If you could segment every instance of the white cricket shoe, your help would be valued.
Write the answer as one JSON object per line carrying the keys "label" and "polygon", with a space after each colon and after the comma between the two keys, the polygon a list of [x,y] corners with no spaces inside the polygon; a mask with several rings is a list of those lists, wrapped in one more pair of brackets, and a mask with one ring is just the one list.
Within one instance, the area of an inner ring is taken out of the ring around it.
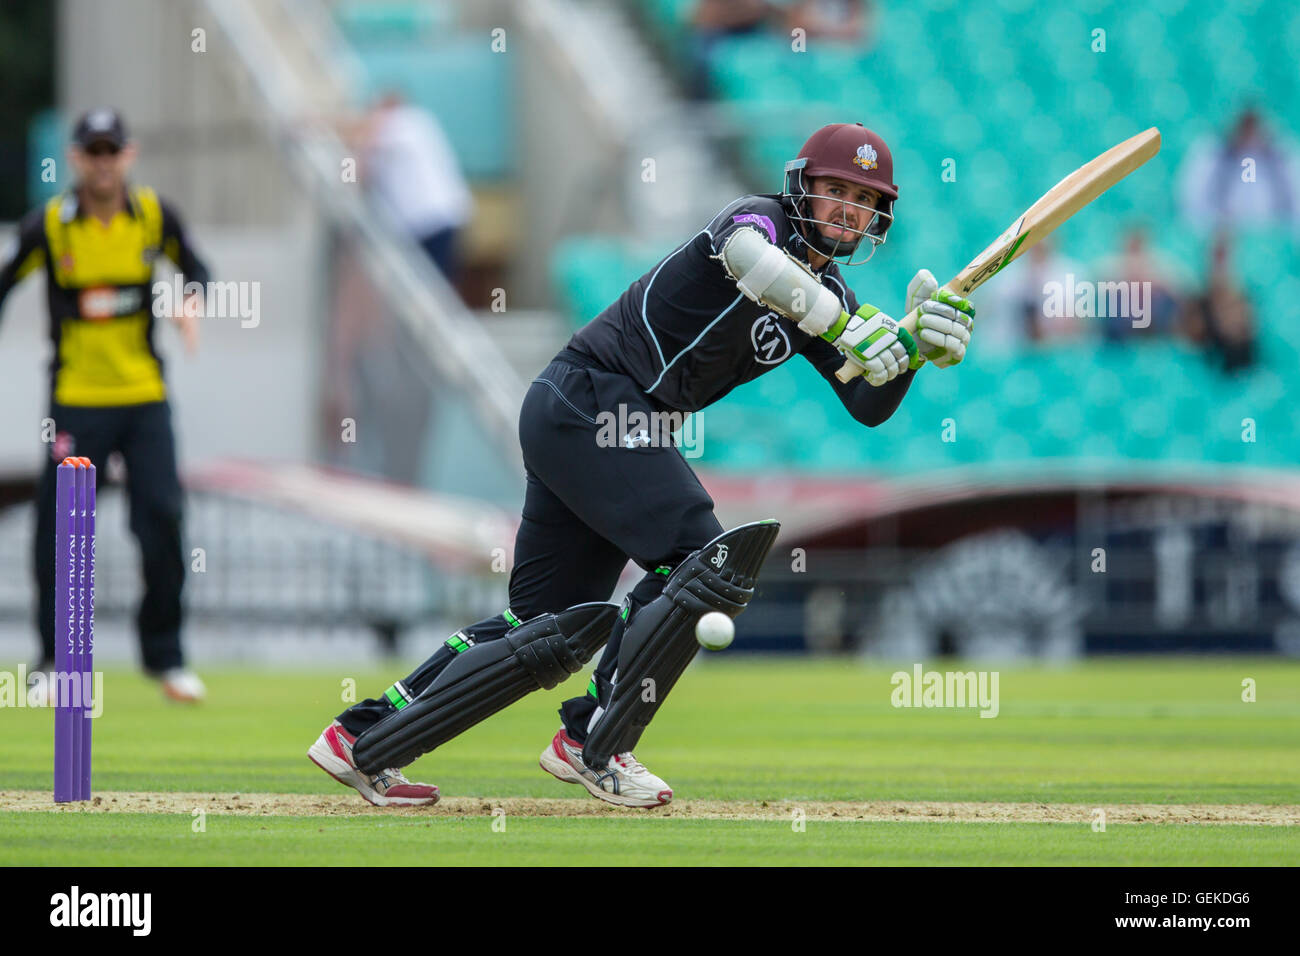
{"label": "white cricket shoe", "polygon": [[400,805],[431,805],[439,800],[439,791],[436,785],[410,782],[398,769],[388,769],[378,774],[368,774],[358,768],[351,753],[356,739],[336,719],[307,751],[309,758],[339,782],[355,789],[368,801],[377,806]]}
{"label": "white cricket shoe", "polygon": [[563,782],[581,784],[594,796],[609,803],[622,806],[647,808],[665,805],[671,801],[673,792],[664,781],[651,773],[629,751],[610,758],[607,770],[594,771],[583,763],[582,745],[575,741],[561,728],[541,755],[539,761],[541,767]]}
{"label": "white cricket shoe", "polygon": [[187,668],[176,668],[163,672],[159,677],[164,695],[170,699],[188,703],[196,703],[202,701],[206,695],[206,690],[205,686],[199,677]]}

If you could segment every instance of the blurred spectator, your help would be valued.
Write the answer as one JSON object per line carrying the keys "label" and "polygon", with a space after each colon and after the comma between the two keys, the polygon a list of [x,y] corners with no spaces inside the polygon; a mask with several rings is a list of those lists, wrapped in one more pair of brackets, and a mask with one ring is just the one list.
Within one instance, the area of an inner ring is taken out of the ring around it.
{"label": "blurred spectator", "polygon": [[1280,144],[1263,125],[1254,108],[1247,108],[1239,116],[1229,137],[1221,142],[1206,139],[1192,146],[1179,172],[1180,211],[1194,227],[1205,230],[1222,225],[1300,224],[1300,161],[1293,150]]}
{"label": "blurred spectator", "polygon": [[1232,280],[1229,264],[1229,244],[1227,235],[1221,232],[1213,244],[1210,277],[1205,292],[1188,303],[1184,319],[1188,337],[1205,347],[1210,356],[1226,372],[1234,372],[1251,367],[1255,361],[1255,326],[1252,306]]}
{"label": "blurred spectator", "polygon": [[[1177,335],[1181,301],[1177,291],[1180,286],[1178,267],[1150,247],[1145,232],[1135,227],[1128,232],[1122,253],[1105,259],[1098,264],[1097,273],[1101,283],[1121,282],[1130,284],[1128,295],[1119,301],[1127,303],[1127,310],[1117,316],[1108,314],[1108,297],[1099,285],[1097,315],[1104,339],[1117,341],[1141,335],[1145,338]],[[1141,324],[1135,327],[1134,320],[1140,320]]]}
{"label": "blurred spectator", "polygon": [[828,39],[858,46],[869,44],[869,35],[867,27],[868,7],[866,0],[794,0],[787,4],[784,18],[786,34],[796,28],[804,29],[808,38]]}
{"label": "blurred spectator", "polygon": [[[1066,289],[1073,287],[1068,277],[1080,278],[1083,274],[1080,264],[1055,252],[1050,240],[1039,243],[1029,250],[1003,281],[989,285],[988,308],[980,307],[981,338],[980,347],[992,351],[1011,351],[1026,343],[1074,339],[1084,334],[1084,322],[1074,314],[1073,307],[1060,308]],[[1054,295],[1053,283],[1062,291]]]}
{"label": "blurred spectator", "polygon": [[457,244],[459,233],[471,216],[473,200],[452,148],[438,123],[427,111],[405,102],[399,93],[386,93],[366,116],[358,131],[362,176],[375,200],[385,208],[390,216],[422,246],[450,283],[456,281],[459,265]]}
{"label": "blurred spectator", "polygon": [[692,24],[699,38],[712,38],[754,32],[764,27],[773,9],[768,0],[698,0],[692,16]]}
{"label": "blurred spectator", "polygon": [[695,74],[692,78],[691,96],[698,99],[707,98],[711,92],[711,71],[715,50],[720,41],[729,37],[757,33],[765,29],[773,10],[768,0],[698,0],[692,15],[691,22],[694,33],[694,49],[692,53]]}

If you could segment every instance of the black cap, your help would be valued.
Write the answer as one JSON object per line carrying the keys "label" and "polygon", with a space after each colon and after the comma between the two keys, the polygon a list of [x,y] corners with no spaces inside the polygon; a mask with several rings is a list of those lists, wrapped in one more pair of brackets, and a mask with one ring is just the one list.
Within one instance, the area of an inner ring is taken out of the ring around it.
{"label": "black cap", "polygon": [[81,116],[73,130],[73,142],[84,149],[96,143],[107,142],[120,149],[127,143],[127,134],[125,125],[119,113],[112,108],[100,108],[90,110]]}

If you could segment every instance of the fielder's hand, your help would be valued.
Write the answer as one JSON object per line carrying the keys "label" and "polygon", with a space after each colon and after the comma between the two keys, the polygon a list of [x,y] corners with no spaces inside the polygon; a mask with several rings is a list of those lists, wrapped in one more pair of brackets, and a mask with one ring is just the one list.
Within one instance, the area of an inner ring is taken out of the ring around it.
{"label": "fielder's hand", "polygon": [[845,316],[847,323],[831,344],[841,351],[851,363],[859,368],[872,386],[882,386],[919,361],[917,345],[912,336],[892,318],[873,306],[863,304],[853,316]]}
{"label": "fielder's hand", "polygon": [[184,301],[171,317],[174,323],[180,332],[187,354],[193,355],[197,353],[199,338],[199,321],[198,316],[202,309],[202,298],[197,294],[186,297]]}
{"label": "fielder's hand", "polygon": [[972,334],[975,310],[969,300],[959,297],[946,288],[940,289],[932,273],[927,269],[920,269],[908,285],[905,312],[919,309],[916,337],[923,356],[941,369],[961,363]]}

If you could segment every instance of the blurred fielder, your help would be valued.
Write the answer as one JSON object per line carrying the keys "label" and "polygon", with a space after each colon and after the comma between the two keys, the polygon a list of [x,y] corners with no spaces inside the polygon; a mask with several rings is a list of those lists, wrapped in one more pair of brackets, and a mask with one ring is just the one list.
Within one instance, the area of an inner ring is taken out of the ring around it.
{"label": "blurred fielder", "polygon": [[[861,305],[841,277],[837,260],[860,265],[885,240],[898,194],[887,144],[860,124],[837,124],[817,130],[786,170],[782,193],[740,197],[652,269],[574,337],[532,384],[523,401],[519,426],[527,484],[505,612],[459,631],[410,675],[339,715],[308,750],[313,762],[375,804],[429,804],[439,798],[436,786],[407,781],[399,769],[531,691],[556,685],[606,647],[585,694],[562,703],[562,726],[539,757],[542,768],[612,804],[649,808],[670,802],[673,790],[634,758],[632,748],[697,650],[694,624],[707,610],[738,616],[753,594],[756,575],[779,527],[770,519],[724,531],[714,516],[712,502],[675,445],[671,433],[685,417],[798,354],[814,365],[856,421],[876,427],[893,415],[921,363],[947,368],[963,360],[975,310],[921,269],[908,286],[904,311],[921,310],[916,338],[875,306]],[[647,573],[618,607],[607,602],[629,557]],[[846,358],[862,373],[845,385],[834,376]]]}
{"label": "blurred fielder", "polygon": [[[162,360],[154,349],[152,284],[155,260],[164,255],[180,269],[186,282],[208,283],[208,271],[190,246],[176,212],[149,187],[127,183],[126,174],[136,154],[120,114],[107,108],[85,113],[75,125],[69,159],[77,175],[74,187],[26,215],[20,225],[16,252],[0,265],[0,305],[16,283],[37,270],[45,271],[52,343],[50,415],[57,430],[38,489],[35,552],[41,659],[32,672],[34,702],[43,693],[42,682],[53,667],[55,602],[54,507],[57,464],[68,455],[87,456],[102,469],[111,452],[121,452],[126,465],[131,529],[140,544],[145,588],[137,619],[144,668],[173,700],[196,701],[204,696],[203,682],[185,666],[181,642],[181,594],[185,570],[180,537],[182,499]],[[191,353],[197,344],[197,311],[190,304],[173,316]]]}

